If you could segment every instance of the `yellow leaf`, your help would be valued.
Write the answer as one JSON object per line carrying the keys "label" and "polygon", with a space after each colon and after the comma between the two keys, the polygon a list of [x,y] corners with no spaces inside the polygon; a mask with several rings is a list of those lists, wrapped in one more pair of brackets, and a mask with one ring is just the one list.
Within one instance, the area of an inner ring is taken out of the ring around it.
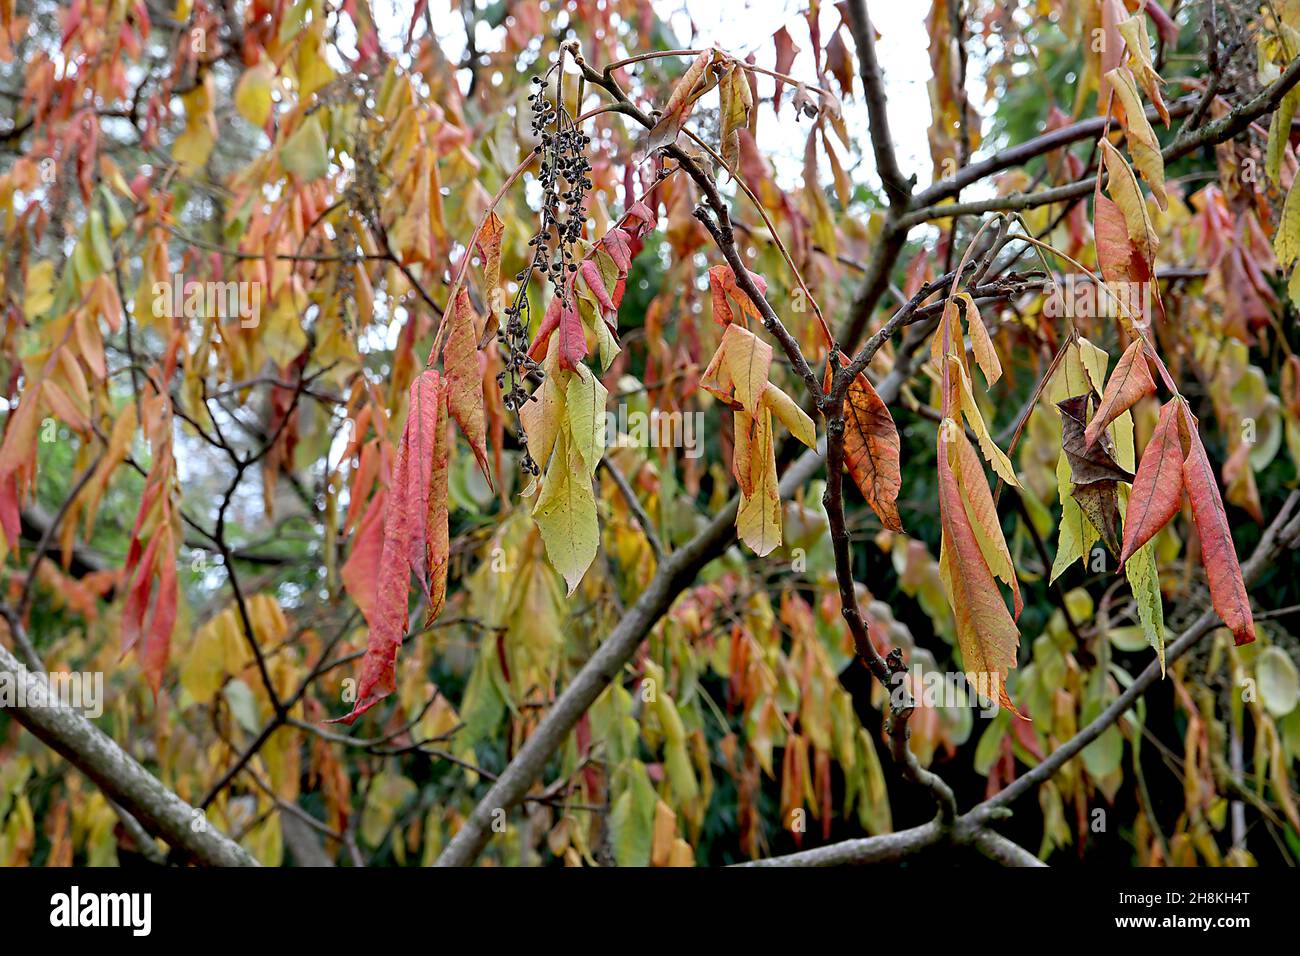
{"label": "yellow leaf", "polygon": [[[1300,254],[1300,200],[1297,196],[1298,191],[1294,182],[1286,197],[1281,216],[1281,220],[1274,238],[1274,249],[1278,259],[1279,266],[1284,270],[1289,269]],[[1293,291],[1292,299],[1298,298]]]}
{"label": "yellow leaf", "polygon": [[23,304],[23,310],[28,322],[32,323],[50,308],[54,300],[54,289],[55,271],[53,262],[49,260],[41,260],[31,265],[27,273]]}
{"label": "yellow leaf", "polygon": [[777,481],[770,412],[764,407],[756,417],[756,426],[752,434],[749,451],[751,486],[754,494],[748,496],[742,491],[736,522],[738,537],[760,557],[765,556],[781,544],[782,536],[780,495]]}
{"label": "yellow leaf", "polygon": [[234,91],[234,102],[239,113],[252,125],[261,128],[267,123],[273,108],[273,85],[275,77],[274,69],[269,61],[264,59],[255,66],[247,70],[241,78]]}
{"label": "yellow leaf", "polygon": [[813,421],[794,400],[781,389],[769,382],[765,387],[762,394],[763,404],[784,424],[794,437],[810,448],[816,449],[816,430]]}
{"label": "yellow leaf", "polygon": [[1167,199],[1164,186],[1164,164],[1159,143],[1146,117],[1132,73],[1126,68],[1122,67],[1107,72],[1106,77],[1123,105],[1125,113],[1124,122],[1127,143],[1135,164],[1149,184],[1158,207],[1162,210],[1167,209]]}
{"label": "yellow leaf", "polygon": [[955,298],[963,301],[975,359],[984,375],[987,384],[991,386],[999,380],[1002,374],[1002,369],[990,335],[973,298],[966,291],[958,294]]}
{"label": "yellow leaf", "polygon": [[997,474],[1009,485],[1019,488],[1020,484],[1016,477],[1012,464],[993,440],[976,402],[964,367],[956,356],[950,355],[948,359],[950,367],[950,375],[955,381],[959,390],[961,408],[965,418],[977,438],[981,452]]}
{"label": "yellow leaf", "polygon": [[1109,177],[1107,190],[1123,215],[1128,233],[1138,252],[1147,263],[1154,263],[1159,241],[1149,216],[1147,208],[1135,175],[1119,151],[1103,138],[1099,143]]}

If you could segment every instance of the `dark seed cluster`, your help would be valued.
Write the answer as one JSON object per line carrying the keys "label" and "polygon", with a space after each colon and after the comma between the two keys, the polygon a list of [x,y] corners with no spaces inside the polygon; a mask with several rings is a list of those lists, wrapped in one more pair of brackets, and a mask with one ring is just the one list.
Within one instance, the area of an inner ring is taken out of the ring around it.
{"label": "dark seed cluster", "polygon": [[[585,197],[592,184],[589,174],[592,168],[586,154],[591,138],[583,133],[562,101],[563,52],[559,61],[543,76],[532,76],[532,91],[528,97],[532,111],[531,128],[541,142],[534,148],[541,156],[539,179],[544,194],[539,230],[528,242],[534,253],[531,263],[515,276],[519,289],[505,313],[505,321],[497,337],[508,353],[505,370],[497,375],[506,408],[515,413],[521,437],[524,431],[517,414],[530,395],[522,386],[527,377],[541,378],[545,373],[528,354],[529,303],[526,289],[534,270],[548,279],[563,309],[572,293],[572,276],[578,269],[577,245],[585,219]],[[524,471],[537,476],[541,467],[525,450],[521,466]],[[552,78],[555,92],[553,101],[546,97]]]}

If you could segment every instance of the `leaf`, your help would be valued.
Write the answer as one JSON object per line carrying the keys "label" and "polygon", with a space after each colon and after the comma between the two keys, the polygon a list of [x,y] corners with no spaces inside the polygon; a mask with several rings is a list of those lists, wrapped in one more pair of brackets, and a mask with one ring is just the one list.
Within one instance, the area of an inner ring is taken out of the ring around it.
{"label": "leaf", "polygon": [[[1161,591],[1154,544],[1149,542],[1136,550],[1122,566],[1132,592],[1140,624],[1140,630],[1146,642],[1156,651],[1163,677],[1165,666],[1165,627]],[[1126,470],[1132,469],[1137,461],[1132,413],[1124,412],[1114,420],[1113,430],[1117,462]],[[1130,505],[1137,479],[1133,488],[1120,487],[1121,504]],[[1180,458],[1175,465],[1175,471],[1180,463]]]}
{"label": "leaf", "polygon": [[[1152,282],[1152,263],[1145,259],[1134,242],[1130,239],[1124,215],[1113,201],[1102,194],[1099,187],[1094,195],[1094,238],[1099,270],[1104,281],[1119,288],[1151,288],[1155,317],[1163,317],[1164,311],[1157,284]],[[1129,300],[1121,293],[1121,305],[1116,306],[1122,326],[1132,334],[1136,334],[1129,328],[1135,319],[1144,327],[1149,324],[1149,317],[1141,315],[1129,315]],[[1106,294],[1097,289],[1098,296]]]}
{"label": "leaf", "polygon": [[1107,189],[1123,216],[1129,237],[1137,253],[1145,263],[1153,263],[1159,242],[1147,210],[1146,204],[1134,173],[1122,156],[1107,140],[1101,138],[1099,142],[1103,159],[1109,176]]}
{"label": "leaf", "polygon": [[442,353],[443,369],[446,378],[449,410],[468,442],[489,485],[495,488],[487,458],[486,441],[486,424],[482,381],[486,359],[477,349],[481,332],[479,319],[470,301],[468,291],[463,288],[458,293],[454,307],[444,321],[450,322],[450,330]]}
{"label": "leaf", "polygon": [[1254,621],[1222,500],[1211,466],[1200,438],[1197,423],[1186,403],[1180,401],[1179,405],[1190,437],[1190,449],[1183,463],[1183,478],[1191,504],[1193,519],[1201,539],[1202,556],[1213,604],[1225,624],[1233,633],[1237,646],[1255,641]]}
{"label": "leaf", "polygon": [[769,381],[762,391],[761,401],[786,427],[794,437],[811,449],[816,449],[816,429],[812,420],[789,395]]}
{"label": "leaf", "polygon": [[581,454],[575,447],[567,421],[559,431],[551,461],[542,481],[541,490],[532,512],[545,544],[549,561],[567,582],[569,596],[573,593],[596,555],[599,539],[596,504],[590,478]]}
{"label": "leaf", "polygon": [[282,167],[303,181],[309,182],[322,176],[328,171],[329,163],[327,140],[318,110],[305,118],[279,149],[278,154]]}
{"label": "leaf", "polygon": [[[761,322],[763,317],[755,304],[743,290],[738,287],[735,274],[727,264],[711,266],[708,273],[715,322],[721,325],[728,325],[734,321],[734,315],[727,300],[734,301],[746,322],[749,317]],[[767,292],[767,284],[764,278],[757,274],[750,272],[749,277],[760,294]]]}
{"label": "leaf", "polygon": [[715,50],[706,50],[697,56],[675,87],[663,109],[659,120],[649,133],[644,145],[644,151],[648,153],[674,143],[694,103],[717,83],[717,76],[713,68],[716,58],[722,55]]}
{"label": "leaf", "polygon": [[999,703],[1019,716],[1006,690],[1006,679],[1010,669],[1016,667],[1019,635],[1015,622],[1005,604],[970,523],[960,490],[953,460],[958,453],[955,442],[944,441],[945,429],[940,427],[937,451],[941,525],[943,537],[940,554],[940,571],[956,621],[957,636],[965,671],[981,677],[997,677]]}
{"label": "leaf", "polygon": [[[844,454],[845,466],[860,491],[885,528],[898,532],[904,531],[895,502],[901,489],[900,442],[898,432],[888,408],[876,392],[865,374],[861,372],[848,387],[845,400],[845,421]],[[842,365],[848,361],[841,357]]]}
{"label": "leaf", "polygon": [[777,479],[770,411],[765,407],[752,417],[753,422],[747,446],[748,456],[747,469],[753,494],[742,493],[736,521],[738,537],[760,557],[765,556],[781,544],[782,539],[780,494]]}
{"label": "leaf", "polygon": [[609,823],[615,860],[620,867],[647,867],[651,861],[655,810],[658,800],[645,768],[639,761],[630,760],[626,774],[630,780],[623,792],[613,801]]}
{"label": "leaf", "polygon": [[494,210],[488,216],[483,225],[476,243],[482,257],[483,279],[483,289],[489,305],[487,318],[478,345],[479,350],[485,349],[496,334],[499,324],[499,308],[496,303],[503,292],[500,287],[501,247],[504,231],[504,224]]}
{"label": "leaf", "polygon": [[37,319],[45,313],[53,304],[55,296],[55,268],[52,260],[42,260],[32,264],[28,269],[24,288],[23,311],[30,325],[34,325]]}
{"label": "leaf", "polygon": [[989,333],[975,302],[968,292],[957,293],[954,299],[959,300],[964,304],[968,328],[971,338],[972,347],[976,361],[984,375],[986,382],[990,387],[998,381],[1002,374],[1002,368]]}
{"label": "leaf", "polygon": [[559,363],[561,368],[574,370],[588,353],[588,349],[584,329],[571,286],[565,297],[556,296],[552,298],[553,305],[547,308],[556,308],[558,317]]}
{"label": "leaf", "polygon": [[396,689],[395,666],[409,620],[409,589],[413,570],[426,588],[426,533],[440,408],[444,386],[437,370],[424,370],[409,387],[407,416],[396,455],[391,485],[385,504],[384,536],[380,555],[372,618],[368,618],[369,634],[354,706],[348,714],[332,721],[350,724]]}
{"label": "leaf", "polygon": [[1261,651],[1256,661],[1255,666],[1260,701],[1268,712],[1275,717],[1284,717],[1295,709],[1300,700],[1300,676],[1294,663],[1286,652],[1277,646],[1270,646]]}
{"label": "leaf", "polygon": [[1265,170],[1269,179],[1280,186],[1281,166],[1289,143],[1293,119],[1300,103],[1300,91],[1293,86],[1283,97],[1277,109],[1272,115],[1268,134]]}
{"label": "leaf", "polygon": [[[775,69],[777,73],[788,74],[800,49],[794,43],[786,27],[782,26],[772,35],[775,47]],[[783,81],[777,78],[773,98],[773,109],[775,114],[779,115],[782,97]]]}
{"label": "leaf", "polygon": [[1118,481],[1132,481],[1134,476],[1115,462],[1109,437],[1104,435],[1089,448],[1086,444],[1084,435],[1088,401],[1088,395],[1073,396],[1058,403],[1063,428],[1062,445],[1069,466],[1072,485],[1071,494],[1113,555],[1118,555],[1120,551],[1118,497]]}
{"label": "leaf", "polygon": [[[436,428],[430,475],[425,534],[424,577],[427,581],[426,593],[428,600],[424,621],[426,627],[433,623],[439,615],[445,603],[448,568],[450,558],[449,503],[450,448],[453,442],[448,416],[444,413]],[[450,402],[450,389],[444,384],[441,393]],[[448,405],[442,405],[439,413],[448,411]]]}
{"label": "leaf", "polygon": [[1012,560],[980,458],[961,428],[953,428],[944,433],[957,447],[955,474],[965,505],[968,520],[991,572],[1011,588],[1013,596],[1014,616],[1018,619],[1023,608],[1023,600]]}
{"label": "leaf", "polygon": [[574,445],[586,466],[586,475],[589,479],[595,472],[605,451],[605,409],[608,393],[604,386],[586,366],[579,366],[577,370],[569,375],[565,388],[565,404]]}
{"label": "leaf", "polygon": [[977,438],[980,450],[985,459],[990,463],[994,470],[1005,482],[1013,487],[1019,488],[1020,484],[1010,461],[993,440],[974,397],[970,381],[966,369],[958,357],[950,354],[948,358],[952,384],[958,391],[961,411]]}
{"label": "leaf", "polygon": [[371,628],[375,627],[375,603],[377,582],[381,565],[384,536],[385,493],[381,490],[372,499],[353,538],[352,545],[347,559],[339,571],[344,587]]}
{"label": "leaf", "polygon": [[1117,28],[1125,42],[1128,58],[1128,64],[1167,128],[1170,124],[1170,116],[1164,103],[1160,87],[1163,81],[1154,68],[1149,37],[1147,32],[1145,16],[1139,13],[1118,23]]}
{"label": "leaf", "polygon": [[732,171],[739,167],[739,130],[749,126],[753,102],[745,71],[739,63],[731,61],[722,77],[719,91],[721,102],[721,154],[724,162]]}
{"label": "leaf", "polygon": [[1179,435],[1177,399],[1172,399],[1161,408],[1158,423],[1145,449],[1136,474],[1125,513],[1123,543],[1119,561],[1122,566],[1177,514],[1182,497],[1184,456]]}
{"label": "leaf", "polygon": [[1294,180],[1292,186],[1288,192],[1284,203],[1280,221],[1274,237],[1274,248],[1279,267],[1283,270],[1288,270],[1300,255],[1300,193]]}
{"label": "leaf", "polygon": [[1149,543],[1136,550],[1124,564],[1124,571],[1131,588],[1146,641],[1157,653],[1162,675],[1165,671],[1165,635],[1164,618],[1158,572],[1155,559],[1154,544]]}
{"label": "leaf", "polygon": [[1134,159],[1134,163],[1147,181],[1158,206],[1162,211],[1167,209],[1167,199],[1164,186],[1164,165],[1159,142],[1146,117],[1132,73],[1126,68],[1122,67],[1107,72],[1106,77],[1124,107],[1124,125],[1128,148]]}
{"label": "leaf", "polygon": [[735,324],[728,324],[716,353],[701,377],[700,385],[730,405],[738,404],[751,414],[758,413],[760,399],[767,386],[772,359],[772,347],[749,331]]}
{"label": "leaf", "polygon": [[1142,398],[1155,393],[1156,388],[1150,372],[1145,354],[1145,346],[1142,338],[1136,338],[1125,351],[1108,379],[1097,410],[1085,430],[1085,447],[1091,447],[1111,422]]}
{"label": "leaf", "polygon": [[273,110],[273,85],[275,78],[274,68],[269,60],[263,59],[256,65],[246,70],[236,86],[234,93],[234,100],[237,111],[252,125],[259,128],[265,126]]}
{"label": "leaf", "polygon": [[546,467],[559,432],[565,411],[565,398],[557,383],[559,375],[553,373],[554,361],[548,361],[548,375],[532,394],[529,401],[524,402],[519,411],[521,421],[525,431],[529,454],[539,466]]}

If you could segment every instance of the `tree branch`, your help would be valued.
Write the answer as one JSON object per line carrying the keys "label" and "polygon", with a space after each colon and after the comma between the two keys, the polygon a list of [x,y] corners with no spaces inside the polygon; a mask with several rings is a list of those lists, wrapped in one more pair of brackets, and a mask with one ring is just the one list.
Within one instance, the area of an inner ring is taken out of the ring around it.
{"label": "tree branch", "polygon": [[46,676],[28,670],[4,647],[0,644],[0,678],[25,687],[28,706],[5,705],[5,711],[94,782],[112,801],[122,806],[151,833],[163,838],[175,850],[207,866],[254,866],[258,863],[241,847],[204,818],[200,812],[176,795],[77,710],[59,706],[32,706],[31,701],[52,699]]}

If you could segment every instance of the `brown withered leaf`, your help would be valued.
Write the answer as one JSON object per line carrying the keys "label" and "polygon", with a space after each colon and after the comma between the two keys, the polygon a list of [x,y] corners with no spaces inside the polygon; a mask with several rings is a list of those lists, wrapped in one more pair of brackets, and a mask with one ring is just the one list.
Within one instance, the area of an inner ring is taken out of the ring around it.
{"label": "brown withered leaf", "polygon": [[1107,548],[1117,559],[1121,549],[1118,492],[1118,481],[1133,482],[1134,475],[1119,466],[1114,457],[1114,448],[1109,436],[1102,433],[1089,448],[1085,436],[1090,395],[1082,394],[1056,403],[1062,419],[1062,445],[1071,470],[1072,496],[1098,532]]}

